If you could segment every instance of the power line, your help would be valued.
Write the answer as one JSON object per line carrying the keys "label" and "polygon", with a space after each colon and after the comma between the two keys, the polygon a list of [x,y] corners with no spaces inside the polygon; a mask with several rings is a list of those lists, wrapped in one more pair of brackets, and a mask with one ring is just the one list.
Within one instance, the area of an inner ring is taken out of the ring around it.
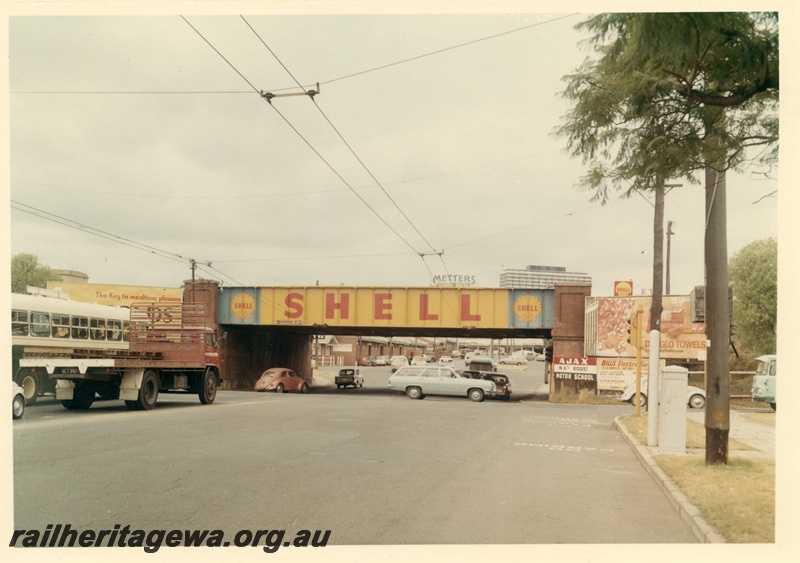
{"label": "power line", "polygon": [[[11,178],[12,182],[16,182],[68,191],[146,199],[171,199],[186,200],[221,199],[225,200],[244,199],[255,199],[277,197],[302,196],[349,191],[348,188],[337,188],[296,192],[298,191],[269,194],[252,194],[232,195],[228,194],[218,195],[172,195],[160,193],[130,193],[110,191],[84,189],[57,185],[15,178]],[[478,170],[511,163],[559,151],[546,151],[525,156],[496,162],[463,169],[446,171],[441,173],[404,179],[381,183],[385,186],[408,183]],[[356,186],[355,189],[364,189],[373,188],[375,185]]]}
{"label": "power line", "polygon": [[[496,34],[479,38],[441,49],[357,72],[321,82],[320,84],[329,84],[406,63],[478,43],[526,30],[543,25],[579,15],[581,13],[573,13]],[[249,94],[249,91],[11,91],[12,94],[116,94],[122,95],[135,94]],[[271,88],[272,92],[288,90],[295,87]],[[182,19],[186,20],[182,15]]]}
{"label": "power line", "polygon": [[226,62],[256,91],[268,102],[273,109],[284,121],[305,143],[317,156],[370,210],[383,223],[401,240],[416,253],[418,253],[416,249],[375,210],[339,173],[300,132],[278,109],[275,105],[250,83],[234,65],[227,59],[193,26],[182,16],[181,16],[192,29]]}
{"label": "power line", "polygon": [[[347,141],[339,130],[332,122],[325,113],[318,105],[314,96],[310,96],[314,105],[340,139],[363,168],[380,188],[386,196],[426,244],[435,252],[435,249],[402,209],[386,190],[380,182],[366,165]],[[251,30],[259,40],[298,85],[302,90],[302,86],[300,83],[258,33],[243,16],[239,16]],[[426,268],[432,276],[433,274],[424,259],[424,253],[419,253]]]}
{"label": "power line", "polygon": [[351,78],[372,72],[388,68],[409,62],[432,56],[470,45],[504,36],[563,19],[579,15],[579,13],[573,13],[545,21],[518,28],[504,32],[476,39],[448,47],[416,56],[347,75],[337,78],[322,82],[320,84],[327,84]]}

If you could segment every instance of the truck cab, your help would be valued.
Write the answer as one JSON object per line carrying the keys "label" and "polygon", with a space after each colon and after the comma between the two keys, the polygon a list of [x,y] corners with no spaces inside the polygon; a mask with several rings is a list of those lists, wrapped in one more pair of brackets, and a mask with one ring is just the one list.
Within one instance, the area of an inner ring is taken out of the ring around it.
{"label": "truck cab", "polygon": [[753,401],[768,403],[774,411],[776,408],[776,387],[777,355],[765,355],[756,358],[758,363],[753,381],[751,393]]}

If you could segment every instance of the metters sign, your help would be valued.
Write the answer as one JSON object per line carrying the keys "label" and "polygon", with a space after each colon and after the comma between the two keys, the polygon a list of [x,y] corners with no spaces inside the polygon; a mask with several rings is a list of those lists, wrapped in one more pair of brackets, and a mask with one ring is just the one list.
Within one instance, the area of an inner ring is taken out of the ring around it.
{"label": "metters sign", "polygon": [[218,320],[221,324],[285,325],[305,325],[400,327],[551,328],[553,323],[553,290],[511,290],[503,288],[439,288],[353,287],[301,287],[224,288],[220,296]]}

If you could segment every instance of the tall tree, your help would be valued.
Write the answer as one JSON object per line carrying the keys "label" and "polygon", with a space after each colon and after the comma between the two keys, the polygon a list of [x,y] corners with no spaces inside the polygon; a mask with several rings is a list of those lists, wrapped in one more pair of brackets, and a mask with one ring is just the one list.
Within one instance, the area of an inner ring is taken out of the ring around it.
{"label": "tall tree", "polygon": [[748,350],[756,354],[767,354],[776,352],[777,310],[777,239],[770,238],[753,242],[743,248],[732,257],[729,264],[729,278],[733,285],[733,319],[736,326],[738,340]]}
{"label": "tall tree", "polygon": [[12,257],[11,264],[12,293],[26,293],[27,286],[46,287],[48,281],[61,281],[61,277],[54,271],[46,265],[40,265],[37,256],[30,254],[21,253]]}
{"label": "tall tree", "polygon": [[727,463],[729,412],[727,347],[729,327],[725,230],[725,171],[744,170],[755,163],[770,168],[777,163],[779,64],[777,13],[728,13],[603,14],[579,23],[578,28],[589,32],[595,57],[587,59],[574,73],[565,77],[567,86],[562,96],[575,103],[556,132],[566,139],[568,150],[589,165],[589,172],[581,179],[580,188],[594,191],[593,199],[606,203],[612,190],[622,190],[625,197],[637,190],[662,189],[666,179],[685,179],[688,183],[699,184],[698,171],[704,171],[706,195],[706,327],[712,345],[708,353],[708,405],[706,411],[706,463]]}

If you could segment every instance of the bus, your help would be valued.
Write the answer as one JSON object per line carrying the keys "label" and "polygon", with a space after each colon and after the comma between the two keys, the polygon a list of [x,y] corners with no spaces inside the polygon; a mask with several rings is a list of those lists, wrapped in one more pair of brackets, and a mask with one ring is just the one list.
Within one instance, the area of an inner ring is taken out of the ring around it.
{"label": "bus", "polygon": [[61,298],[12,293],[11,306],[12,362],[12,379],[23,388],[27,405],[34,403],[41,394],[55,392],[55,382],[30,374],[18,374],[19,360],[23,357],[45,357],[51,355],[68,353],[72,350],[90,351],[129,350],[130,312],[128,308],[81,302]]}

